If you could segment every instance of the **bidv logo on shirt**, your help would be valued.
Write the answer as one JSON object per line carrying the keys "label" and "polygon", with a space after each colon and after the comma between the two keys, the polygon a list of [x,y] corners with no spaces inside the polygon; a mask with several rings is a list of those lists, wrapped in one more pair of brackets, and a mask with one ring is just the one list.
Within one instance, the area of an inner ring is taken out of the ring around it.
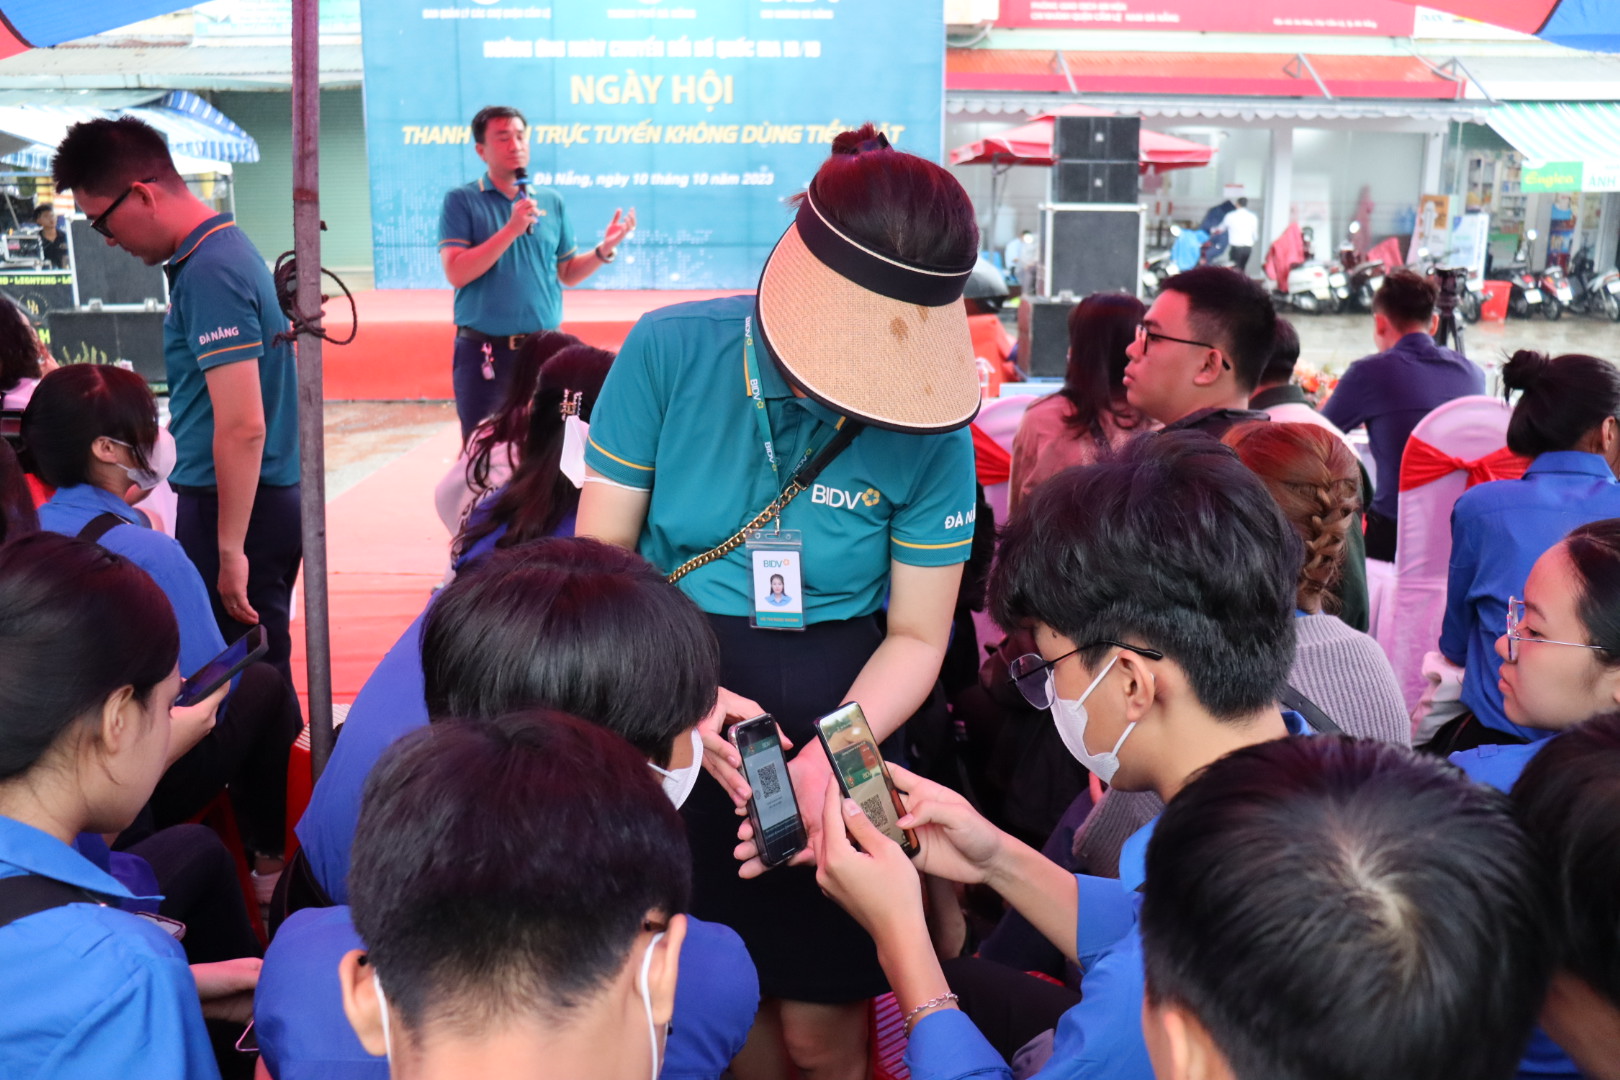
{"label": "bidv logo on shirt", "polygon": [[811,503],[818,505],[825,505],[832,508],[854,511],[863,506],[867,508],[875,508],[881,502],[881,493],[875,488],[869,487],[863,491],[854,491],[829,486],[817,483],[811,487]]}
{"label": "bidv logo on shirt", "polygon": [[215,342],[240,336],[240,329],[234,326],[229,327],[220,327],[212,331],[199,335],[198,346],[203,347]]}

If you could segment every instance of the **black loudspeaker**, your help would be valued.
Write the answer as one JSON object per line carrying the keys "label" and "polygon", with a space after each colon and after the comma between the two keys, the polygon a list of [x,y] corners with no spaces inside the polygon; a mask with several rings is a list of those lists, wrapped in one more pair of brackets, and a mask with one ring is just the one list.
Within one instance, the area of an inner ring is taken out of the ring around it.
{"label": "black loudspeaker", "polygon": [[1135,161],[1106,162],[1058,161],[1052,168],[1050,201],[1057,203],[1116,204],[1136,202],[1139,196],[1139,167]]}
{"label": "black loudspeaker", "polygon": [[1040,297],[1024,299],[1020,304],[1019,318],[1018,367],[1028,377],[1062,377],[1066,375],[1069,340],[1067,321],[1070,313],[1079,301]]}
{"label": "black loudspeaker", "polygon": [[1097,292],[1122,292],[1137,296],[1140,283],[1143,235],[1142,214],[1138,206],[1102,208],[1048,208],[1044,211],[1045,241],[1043,248],[1044,293],[1053,296],[1067,291],[1079,299]]}
{"label": "black loudspeaker", "polygon": [[1055,119],[1053,157],[1058,160],[1081,161],[1138,161],[1140,156],[1140,121],[1138,117],[1090,116],[1060,116]]}
{"label": "black loudspeaker", "polygon": [[77,283],[77,304],[87,307],[93,300],[105,305],[142,305],[151,300],[161,307],[166,307],[169,299],[167,280],[162,265],[148,266],[124,250],[107,245],[103,238],[91,230],[87,219],[73,219],[69,221],[70,264]]}
{"label": "black loudspeaker", "polygon": [[166,311],[120,310],[53,310],[48,318],[51,353],[62,363],[102,363],[128,367],[165,392],[167,384],[163,350],[163,327]]}

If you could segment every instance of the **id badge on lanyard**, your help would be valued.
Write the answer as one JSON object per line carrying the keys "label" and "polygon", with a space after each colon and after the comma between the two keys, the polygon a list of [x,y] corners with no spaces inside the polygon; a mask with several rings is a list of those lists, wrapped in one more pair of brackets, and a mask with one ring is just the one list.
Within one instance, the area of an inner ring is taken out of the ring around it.
{"label": "id badge on lanyard", "polygon": [[[782,529],[779,516],[772,527],[757,529],[748,534],[744,544],[749,557],[751,609],[750,624],[756,628],[782,630],[801,630],[805,629],[803,582],[803,536],[799,531]],[[773,438],[762,393],[757,362],[754,352],[750,318],[745,321],[745,360],[754,412],[766,458],[779,486],[781,476]],[[816,449],[813,445],[806,448],[802,460],[808,461]]]}
{"label": "id badge on lanyard", "polygon": [[804,630],[804,615],[802,565],[803,547],[801,534],[795,530],[758,529],[751,533],[745,542],[752,576],[752,604],[751,625],[757,628],[783,630]]}

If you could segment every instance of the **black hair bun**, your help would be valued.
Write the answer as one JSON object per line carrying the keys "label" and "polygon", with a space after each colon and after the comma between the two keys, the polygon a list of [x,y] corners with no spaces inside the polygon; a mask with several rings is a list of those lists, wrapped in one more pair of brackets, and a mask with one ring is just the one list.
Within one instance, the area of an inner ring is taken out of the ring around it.
{"label": "black hair bun", "polygon": [[1551,366],[1551,361],[1546,354],[1532,350],[1522,349],[1515,352],[1502,368],[1503,385],[1508,392],[1531,389],[1546,374]]}

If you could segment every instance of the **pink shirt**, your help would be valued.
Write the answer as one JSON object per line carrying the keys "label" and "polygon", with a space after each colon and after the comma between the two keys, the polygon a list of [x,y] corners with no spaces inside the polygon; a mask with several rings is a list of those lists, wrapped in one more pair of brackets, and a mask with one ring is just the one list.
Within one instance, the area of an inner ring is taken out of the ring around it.
{"label": "pink shirt", "polygon": [[[1009,486],[1009,511],[1015,511],[1025,495],[1043,481],[1070,467],[1095,463],[1104,449],[1090,431],[1076,431],[1067,423],[1074,410],[1073,404],[1061,394],[1053,394],[1032,404],[1024,414],[1014,440]],[[1113,413],[1104,411],[1099,419],[1107,438],[1107,449],[1115,449],[1134,434],[1153,429],[1156,425],[1144,419],[1131,428],[1120,427]]]}

